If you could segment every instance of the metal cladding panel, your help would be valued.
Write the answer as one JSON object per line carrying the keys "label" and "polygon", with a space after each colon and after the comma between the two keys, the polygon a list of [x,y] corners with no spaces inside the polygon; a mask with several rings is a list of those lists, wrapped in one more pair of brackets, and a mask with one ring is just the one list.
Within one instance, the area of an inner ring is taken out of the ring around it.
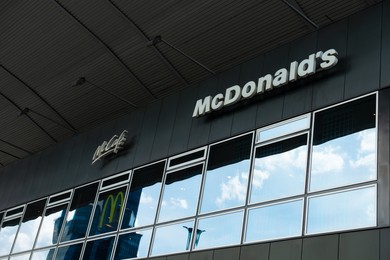
{"label": "metal cladding panel", "polygon": [[197,98],[198,86],[194,84],[180,93],[177,107],[175,117],[175,122],[172,131],[172,136],[171,141],[169,146],[169,150],[168,154],[173,155],[187,150],[187,147],[191,129],[192,115],[195,104]]}
{"label": "metal cladding panel", "polygon": [[385,228],[387,229],[382,229],[380,232],[380,258],[381,260],[390,259],[390,247],[388,246],[390,239],[390,228]]}
{"label": "metal cladding panel", "polygon": [[[231,135],[231,131],[232,121],[234,113],[230,112],[226,110],[226,112],[221,111],[222,113],[214,118],[211,123],[210,133],[208,142],[212,142],[217,141],[221,139],[229,137]],[[241,69],[241,66],[237,66],[233,68],[222,73],[218,77],[218,81],[217,92],[225,95],[225,90],[230,87],[235,85],[239,82]]]}
{"label": "metal cladding panel", "polygon": [[214,253],[213,260],[235,260],[239,259],[240,255],[240,248],[238,247],[231,247],[233,248],[219,249],[214,250]]}
{"label": "metal cladding panel", "polygon": [[167,256],[167,258],[165,259],[170,260],[189,260],[189,255],[191,254],[181,254],[179,255],[175,255]]}
{"label": "metal cladding panel", "polygon": [[[233,113],[232,126],[232,135],[238,134],[244,132],[249,131],[255,128],[256,117],[257,109],[257,104],[256,100],[246,100],[242,102],[242,106],[238,105],[234,106],[237,107]],[[262,76],[262,71],[264,56],[258,56],[260,57],[251,60],[241,65],[239,82],[239,86],[243,87],[247,82],[252,81],[256,82],[258,78]]]}
{"label": "metal cladding panel", "polygon": [[316,76],[316,80],[313,85],[313,99],[312,103],[313,109],[318,109],[341,101],[344,99],[345,75],[348,68],[346,55],[347,49],[347,30],[348,22],[347,20],[343,20],[318,31],[317,50],[327,50],[332,48],[338,51],[338,64],[330,70],[322,71]]}
{"label": "metal cladding panel", "polygon": [[170,140],[175,138],[172,134],[175,122],[175,117],[177,109],[178,100],[179,96],[177,95],[173,95],[163,99],[157,127],[154,140],[153,145],[151,156],[151,161],[154,161],[158,159],[162,159],[168,157],[169,145],[172,140]]}
{"label": "metal cladding panel", "polygon": [[338,256],[339,236],[337,235],[331,235],[327,236],[323,236],[307,238],[303,239],[302,260],[309,260],[313,259],[320,260],[338,260]]}
{"label": "metal cladding panel", "polygon": [[206,251],[194,252],[190,254],[189,260],[213,260],[213,250],[208,250]]}
{"label": "metal cladding panel", "polygon": [[381,23],[381,6],[379,5],[370,8],[358,15],[352,16],[349,20],[348,35],[347,60],[348,58],[345,87],[345,98],[349,98],[375,90],[379,89],[380,69]]}
{"label": "metal cladding panel", "polygon": [[382,22],[383,22],[382,26],[382,43],[381,48],[382,46],[381,68],[381,87],[386,87],[390,86],[390,72],[389,74],[390,68],[390,1],[386,1],[383,3]]}
{"label": "metal cladding panel", "polygon": [[269,259],[269,252],[270,246],[269,242],[264,244],[258,244],[243,246],[241,248],[240,256],[239,260],[262,260]]}
{"label": "metal cladding panel", "polygon": [[301,260],[302,252],[302,239],[295,239],[297,240],[292,240],[277,242],[271,243],[270,250],[269,260]]}
{"label": "metal cladding panel", "polygon": [[340,234],[339,251],[339,260],[368,260],[366,259],[375,260],[379,260],[380,244],[379,240],[380,238],[380,234],[379,230],[370,230],[354,233]]}

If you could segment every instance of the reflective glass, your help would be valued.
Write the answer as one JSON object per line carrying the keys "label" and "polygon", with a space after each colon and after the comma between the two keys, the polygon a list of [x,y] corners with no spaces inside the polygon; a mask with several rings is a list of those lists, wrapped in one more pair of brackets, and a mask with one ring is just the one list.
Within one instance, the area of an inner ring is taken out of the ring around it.
{"label": "reflective glass", "polygon": [[126,187],[122,187],[120,188],[101,193],[99,195],[94,215],[93,220],[89,234],[90,236],[100,234],[117,230],[121,214],[124,204],[126,189]]}
{"label": "reflective glass", "polygon": [[204,187],[201,209],[201,213],[208,212],[242,205],[245,203],[246,197],[250,166],[250,157],[252,142],[252,134],[248,134],[210,147],[210,151]]}
{"label": "reflective glass", "polygon": [[199,249],[230,245],[239,244],[241,240],[241,236],[243,219],[243,211],[242,211],[200,219],[198,222],[198,226],[196,236],[196,242],[195,248]]}
{"label": "reflective glass", "polygon": [[14,255],[9,258],[11,260],[28,260],[30,259],[30,255],[31,253],[29,252],[27,253],[16,255]]}
{"label": "reflective glass", "polygon": [[133,177],[131,183],[130,191],[128,196],[124,218],[122,224],[122,228],[138,227],[148,225],[154,223],[161,187],[162,178],[165,166],[165,162],[161,162],[143,168],[137,169],[133,172]]}
{"label": "reflective glass", "polygon": [[90,218],[98,186],[98,182],[93,184],[76,189],[73,197],[69,212],[68,212],[61,240],[62,242],[66,241],[80,238],[85,237],[86,232]]}
{"label": "reflective glass", "polygon": [[159,219],[158,217],[159,222],[181,218],[195,215],[197,207],[203,164],[197,166],[167,174],[164,187],[163,195],[160,208]]}
{"label": "reflective glass", "polygon": [[8,255],[10,253],[12,245],[14,241],[17,230],[21,219],[17,217],[17,219],[10,220],[8,221],[4,221],[0,230],[0,256]]}
{"label": "reflective glass", "polygon": [[358,189],[312,197],[308,201],[308,206],[307,227],[306,232],[309,234],[358,228],[368,227],[376,225],[376,186],[370,186],[372,187]]}
{"label": "reflective glass", "polygon": [[22,220],[15,242],[13,249],[13,253],[20,252],[32,249],[42,218],[44,207],[46,203],[46,199],[44,199],[27,205],[26,211]]}
{"label": "reflective glass", "polygon": [[150,241],[152,234],[152,229],[148,229],[146,230],[141,230],[133,232],[120,235],[118,241],[115,252],[114,260],[125,259],[144,257],[148,257],[147,256],[149,249]]}
{"label": "reflective glass", "polygon": [[32,257],[31,260],[49,260],[53,258],[54,252],[55,249],[53,248],[49,249],[35,251],[32,253]]}
{"label": "reflective glass", "polygon": [[302,229],[303,205],[303,200],[296,200],[278,204],[250,209],[248,212],[248,217],[246,233],[245,242],[249,242],[297,236],[301,235]]}
{"label": "reflective glass", "polygon": [[351,184],[372,180],[376,180],[376,145],[377,141],[376,132],[376,100],[374,95],[317,113],[315,117],[310,185],[310,190],[314,191]]}
{"label": "reflective glass", "polygon": [[103,260],[108,260],[111,258],[112,250],[114,242],[114,237],[107,237],[109,238],[105,238],[97,240],[92,241],[88,241],[83,255],[83,260],[87,259],[92,260],[98,260],[96,259]]}
{"label": "reflective glass", "polygon": [[56,254],[56,260],[68,260],[79,259],[80,254],[82,249],[83,243],[78,243],[80,244],[68,245],[70,246],[59,247]]}
{"label": "reflective glass", "polygon": [[39,231],[35,248],[47,246],[52,245],[57,243],[60,232],[65,216],[68,204],[64,204],[51,208],[47,208]]}
{"label": "reflective glass", "polygon": [[309,128],[309,126],[310,120],[308,115],[307,117],[294,120],[290,122],[268,129],[259,131],[258,140],[258,142],[262,142],[268,140],[285,135]]}
{"label": "reflective glass", "polygon": [[254,167],[251,185],[251,189],[250,202],[253,203],[296,195],[304,194],[307,162],[307,134],[302,135],[256,148]]}
{"label": "reflective glass", "polygon": [[165,254],[172,253],[181,252],[189,250],[193,233],[194,221],[189,221],[183,222],[171,225],[158,227],[156,228],[154,240],[151,254],[152,256]]}

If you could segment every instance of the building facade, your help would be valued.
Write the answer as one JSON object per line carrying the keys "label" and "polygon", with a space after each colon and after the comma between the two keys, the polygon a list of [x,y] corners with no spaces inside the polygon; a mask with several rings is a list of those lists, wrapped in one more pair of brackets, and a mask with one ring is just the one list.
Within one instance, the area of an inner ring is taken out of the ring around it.
{"label": "building facade", "polygon": [[390,179],[389,172],[390,152],[390,1],[384,2],[271,51],[198,84],[95,129],[0,169],[0,259],[110,259],[149,258],[158,259],[317,259],[374,259],[390,259]]}

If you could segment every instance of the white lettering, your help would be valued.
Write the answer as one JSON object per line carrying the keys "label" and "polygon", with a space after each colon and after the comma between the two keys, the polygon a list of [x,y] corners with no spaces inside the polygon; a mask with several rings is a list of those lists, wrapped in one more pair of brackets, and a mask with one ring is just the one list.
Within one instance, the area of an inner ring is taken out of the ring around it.
{"label": "white lettering", "polygon": [[267,91],[272,89],[272,82],[273,78],[272,75],[268,74],[264,76],[259,78],[258,80],[257,93],[263,93],[266,89]]}
{"label": "white lettering", "polygon": [[296,61],[292,62],[291,61],[290,68],[289,81],[293,82],[293,81],[297,80],[297,74],[298,62]]}
{"label": "white lettering", "polygon": [[324,62],[320,63],[320,67],[323,69],[328,69],[335,66],[338,62],[338,58],[335,56],[339,54],[338,53],[336,50],[332,49],[326,51],[322,54],[321,58],[323,61]]}
{"label": "white lettering", "polygon": [[241,95],[242,95],[243,98],[249,98],[255,95],[256,93],[256,83],[253,81],[249,81],[243,86]]}
{"label": "white lettering", "polygon": [[316,61],[315,54],[311,54],[308,59],[305,59],[299,64],[297,74],[301,77],[305,77],[315,73],[316,65]]}
{"label": "white lettering", "polygon": [[211,106],[212,110],[218,110],[222,108],[223,104],[223,98],[224,98],[223,94],[220,93],[216,95],[212,100]]}
{"label": "white lettering", "polygon": [[198,117],[210,112],[211,110],[211,96],[208,96],[204,98],[204,100],[201,99],[197,100],[195,108],[193,113],[193,117]]}
{"label": "white lettering", "polygon": [[225,107],[227,105],[231,105],[239,101],[240,97],[240,93],[241,91],[240,86],[236,85],[226,89],[225,97],[224,102]]}
{"label": "white lettering", "polygon": [[287,69],[283,68],[284,69],[280,69],[275,73],[275,77],[273,81],[273,86],[275,87],[279,87],[284,85],[288,83],[288,73]]}
{"label": "white lettering", "polygon": [[100,159],[112,153],[117,153],[124,148],[123,146],[127,138],[127,135],[128,131],[124,130],[119,137],[115,134],[109,141],[105,141],[99,146],[98,147],[95,152],[92,159],[92,164],[93,164]]}

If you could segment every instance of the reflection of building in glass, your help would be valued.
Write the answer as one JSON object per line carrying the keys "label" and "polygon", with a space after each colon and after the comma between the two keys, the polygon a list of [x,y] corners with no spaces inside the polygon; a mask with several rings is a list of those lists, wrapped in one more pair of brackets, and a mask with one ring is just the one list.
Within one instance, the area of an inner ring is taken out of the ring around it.
{"label": "reflection of building in glass", "polygon": [[135,227],[135,222],[137,217],[137,213],[140,205],[140,201],[142,192],[142,187],[141,189],[135,190],[130,192],[127,199],[126,207],[124,216],[123,220],[123,224],[127,227]]}
{"label": "reflection of building in glass", "polygon": [[129,234],[128,234],[121,236],[122,237],[118,240],[117,249],[115,255],[115,259],[120,259],[136,257],[138,256],[138,252],[140,243],[142,236],[142,234],[139,234],[134,232]]}

